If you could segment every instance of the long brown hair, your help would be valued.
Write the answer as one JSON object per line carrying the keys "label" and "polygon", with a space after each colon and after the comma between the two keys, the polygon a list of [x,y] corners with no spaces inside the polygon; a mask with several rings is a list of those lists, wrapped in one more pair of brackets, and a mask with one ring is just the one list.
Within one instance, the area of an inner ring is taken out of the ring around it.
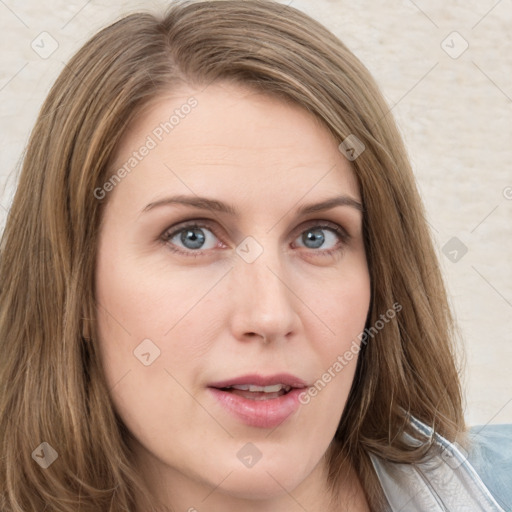
{"label": "long brown hair", "polygon": [[[424,454],[404,445],[399,436],[407,427],[408,412],[451,440],[464,430],[460,387],[453,344],[454,330],[443,282],[406,152],[388,108],[369,73],[356,57],[327,29],[300,11],[268,0],[225,0],[206,2],[175,1],[162,19],[149,14],[131,14],[98,33],[65,66],[43,106],[30,139],[19,182],[0,245],[0,496],[5,511],[20,512],[48,509],[57,512],[133,511],[137,495],[145,496],[144,510],[155,510],[134,467],[126,439],[129,434],[113,409],[99,359],[95,326],[94,275],[97,241],[103,203],[93,193],[112,175],[111,160],[128,125],[154,99],[182,83],[204,87],[216,81],[233,81],[301,105],[317,116],[339,144],[352,134],[366,146],[352,162],[364,203],[364,237],[372,285],[369,329],[396,302],[402,308],[372,340],[363,344],[353,385],[340,425],[327,453],[330,483],[334,492],[345,460],[355,467],[373,510],[381,506],[383,498],[368,452],[394,461],[415,462]],[[33,455],[44,441],[59,454],[51,466],[41,470]]]}

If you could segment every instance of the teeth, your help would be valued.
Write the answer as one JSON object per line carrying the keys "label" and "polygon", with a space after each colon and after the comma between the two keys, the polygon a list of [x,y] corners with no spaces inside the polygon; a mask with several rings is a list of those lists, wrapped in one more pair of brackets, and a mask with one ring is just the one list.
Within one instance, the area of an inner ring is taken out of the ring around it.
{"label": "teeth", "polygon": [[282,384],[276,384],[268,386],[246,385],[238,385],[228,386],[228,389],[235,389],[244,391],[257,392],[273,393],[278,392],[283,389],[287,392],[291,389],[291,386],[286,385]]}

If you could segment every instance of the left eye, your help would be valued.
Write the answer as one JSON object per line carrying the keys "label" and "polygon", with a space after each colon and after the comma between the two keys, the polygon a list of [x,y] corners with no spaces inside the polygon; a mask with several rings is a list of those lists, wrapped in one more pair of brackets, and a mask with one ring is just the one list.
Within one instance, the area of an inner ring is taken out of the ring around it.
{"label": "left eye", "polygon": [[299,246],[305,247],[309,249],[331,249],[335,248],[341,236],[333,227],[316,226],[315,227],[307,229],[301,233],[301,235],[295,239],[295,243]]}

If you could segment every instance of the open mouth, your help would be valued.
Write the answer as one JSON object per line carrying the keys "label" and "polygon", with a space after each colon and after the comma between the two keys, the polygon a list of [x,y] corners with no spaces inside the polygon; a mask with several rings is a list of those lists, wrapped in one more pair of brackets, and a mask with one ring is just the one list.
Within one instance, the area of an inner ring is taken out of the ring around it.
{"label": "open mouth", "polygon": [[301,405],[299,396],[307,386],[306,381],[289,373],[284,372],[268,376],[254,373],[210,383],[207,387],[212,397],[233,417],[240,422],[252,427],[265,428],[274,428],[287,420],[292,421]]}
{"label": "open mouth", "polygon": [[289,393],[293,389],[290,385],[278,384],[266,386],[261,386],[249,384],[245,385],[236,385],[220,388],[221,390],[247,399],[256,400],[269,400],[274,399]]}

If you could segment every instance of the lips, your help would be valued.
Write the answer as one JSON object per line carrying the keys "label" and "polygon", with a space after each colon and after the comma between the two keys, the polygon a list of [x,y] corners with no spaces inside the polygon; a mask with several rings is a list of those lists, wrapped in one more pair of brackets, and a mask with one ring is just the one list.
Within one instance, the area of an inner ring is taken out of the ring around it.
{"label": "lips", "polygon": [[220,389],[241,385],[250,385],[263,387],[268,386],[273,386],[281,384],[293,388],[302,388],[307,387],[306,382],[296,376],[286,373],[282,373],[269,376],[262,376],[258,374],[254,374],[242,376],[227,380],[217,382],[209,384],[208,387]]}
{"label": "lips", "polygon": [[265,377],[257,374],[243,376],[209,384],[208,388],[213,395],[228,412],[240,421],[250,426],[265,428],[273,428],[282,423],[296,411],[300,405],[298,395],[308,385],[301,379],[286,372]]}

